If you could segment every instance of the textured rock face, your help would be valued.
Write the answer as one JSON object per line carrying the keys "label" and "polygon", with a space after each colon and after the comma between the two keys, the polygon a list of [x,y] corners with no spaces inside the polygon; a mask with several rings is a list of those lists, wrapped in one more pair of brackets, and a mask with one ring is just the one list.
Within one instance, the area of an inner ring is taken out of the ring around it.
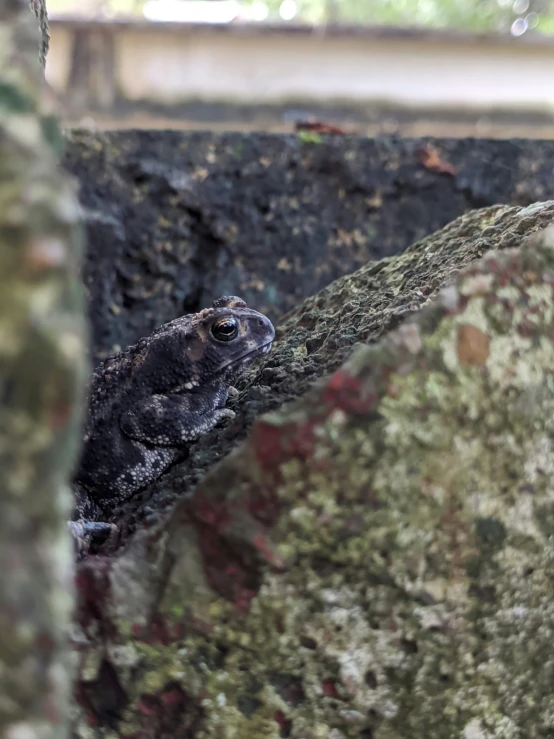
{"label": "textured rock face", "polygon": [[[206,480],[196,494],[203,521],[221,505],[221,480],[232,479],[246,509],[278,512],[270,538],[289,569],[286,573],[265,576],[244,628],[254,652],[248,680],[254,671],[262,684],[271,683],[271,669],[298,680],[305,700],[289,701],[290,736],[318,737],[335,728],[336,736],[408,737],[502,737],[547,736],[553,730],[550,686],[554,662],[546,653],[554,622],[551,527],[554,493],[551,474],[553,464],[554,253],[521,252],[492,255],[440,295],[436,305],[374,347],[361,349],[324,386],[293,406],[267,416],[254,426],[250,443]],[[268,706],[279,707],[266,694],[258,711],[258,721]]]}
{"label": "textured rock face", "polygon": [[[188,458],[124,510],[115,512],[115,519],[133,527],[137,517],[150,516],[151,508],[159,509],[191,491],[202,476],[243,438],[257,415],[275,408],[304,393],[316,379],[335,370],[349,355],[356,343],[373,343],[429,299],[462,268],[479,258],[488,250],[518,246],[524,238],[538,228],[544,228],[554,217],[554,204],[548,203],[524,209],[499,206],[480,211],[472,211],[431,236],[412,246],[402,255],[367,265],[351,275],[341,278],[316,295],[305,301],[277,325],[277,337],[272,353],[258,372],[250,375],[242,387],[241,397],[229,405],[238,412],[234,423],[215,430],[192,446]],[[137,500],[145,503],[137,509]]]}
{"label": "textured rock face", "polygon": [[[480,229],[470,216],[381,268],[391,292],[385,306],[382,289],[376,298],[381,314],[357,317],[373,292],[356,292],[369,269],[331,288],[289,317],[273,363],[284,362],[316,307],[326,329],[368,341],[379,336],[402,312],[415,269],[431,273],[430,294],[440,286],[439,267],[450,276],[469,254],[497,247],[480,262],[472,264],[417,314],[388,332],[375,344],[358,348],[348,361],[296,401],[256,421],[248,441],[209,473],[192,497],[181,500],[164,529],[138,536],[117,560],[82,564],[80,623],[91,642],[81,655],[79,736],[292,739],[403,739],[408,736],[435,739],[538,739],[553,734],[551,645],[554,622],[552,563],[554,367],[554,251],[547,238],[525,239],[554,216],[554,203],[525,210],[503,209],[481,214]],[[339,361],[345,341],[327,367]]]}
{"label": "textured rock face", "polygon": [[554,156],[554,143],[513,141],[361,139],[356,137],[329,137],[313,144],[295,136],[126,131],[107,134],[71,133],[66,150],[65,167],[78,177],[88,239],[85,282],[90,292],[93,352],[95,361],[140,339],[162,323],[211,304],[215,295],[237,294],[274,320],[340,276],[354,271],[371,260],[399,253],[415,241],[439,229],[469,209],[500,203],[524,205],[549,197]]}

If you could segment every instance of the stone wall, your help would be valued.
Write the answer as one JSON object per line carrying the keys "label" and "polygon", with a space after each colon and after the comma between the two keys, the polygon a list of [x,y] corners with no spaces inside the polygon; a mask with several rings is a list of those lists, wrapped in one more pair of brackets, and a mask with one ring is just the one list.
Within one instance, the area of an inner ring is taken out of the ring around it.
{"label": "stone wall", "polygon": [[221,294],[237,294],[275,319],[340,276],[352,272],[370,260],[393,255],[473,208],[502,203],[521,205],[550,198],[554,160],[554,141],[512,141],[335,137],[315,137],[197,133],[128,131],[105,134],[74,132],[69,136],[64,166],[77,177],[89,237],[84,277],[89,294],[93,353],[96,361],[130,344],[164,322],[207,305]]}

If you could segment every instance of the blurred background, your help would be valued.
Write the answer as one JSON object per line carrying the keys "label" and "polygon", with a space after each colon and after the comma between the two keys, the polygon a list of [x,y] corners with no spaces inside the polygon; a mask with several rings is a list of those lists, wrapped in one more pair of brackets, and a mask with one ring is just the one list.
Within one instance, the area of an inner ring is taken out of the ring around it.
{"label": "blurred background", "polygon": [[286,132],[302,130],[305,136],[325,132],[364,134],[397,133],[405,136],[554,137],[554,8],[550,0],[47,0],[52,30],[46,77],[60,97],[66,125],[103,129],[133,127]]}

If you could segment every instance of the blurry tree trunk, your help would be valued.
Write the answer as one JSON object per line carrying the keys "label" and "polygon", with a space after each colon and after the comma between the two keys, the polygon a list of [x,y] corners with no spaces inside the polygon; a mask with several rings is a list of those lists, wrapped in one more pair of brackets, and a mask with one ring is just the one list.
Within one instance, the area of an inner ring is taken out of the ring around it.
{"label": "blurry tree trunk", "polygon": [[41,43],[28,0],[0,0],[0,571],[0,736],[9,739],[64,739],[70,682],[66,646],[73,601],[73,558],[71,542],[65,522],[72,506],[67,481],[78,450],[80,412],[85,365],[84,358],[83,294],[79,278],[80,240],[77,200],[65,176],[58,171],[59,135],[54,119],[46,116],[41,98],[44,59],[48,45],[48,24],[43,0],[30,0],[42,33]]}
{"label": "blurry tree trunk", "polygon": [[47,53],[48,53],[50,36],[47,11],[45,3],[45,0],[30,0],[30,3],[39,23],[39,29],[40,33],[39,40],[39,59],[42,66],[44,69]]}

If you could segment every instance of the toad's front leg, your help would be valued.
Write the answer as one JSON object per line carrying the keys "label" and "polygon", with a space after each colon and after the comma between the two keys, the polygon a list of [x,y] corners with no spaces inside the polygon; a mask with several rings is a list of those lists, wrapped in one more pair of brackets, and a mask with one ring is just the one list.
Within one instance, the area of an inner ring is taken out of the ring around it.
{"label": "toad's front leg", "polygon": [[127,411],[120,417],[120,428],[126,436],[137,441],[154,446],[163,447],[182,447],[184,443],[195,440],[209,431],[223,419],[234,417],[234,412],[223,407],[227,397],[227,390],[223,387],[208,392],[203,391],[195,393],[162,395],[154,395],[134,408]]}

